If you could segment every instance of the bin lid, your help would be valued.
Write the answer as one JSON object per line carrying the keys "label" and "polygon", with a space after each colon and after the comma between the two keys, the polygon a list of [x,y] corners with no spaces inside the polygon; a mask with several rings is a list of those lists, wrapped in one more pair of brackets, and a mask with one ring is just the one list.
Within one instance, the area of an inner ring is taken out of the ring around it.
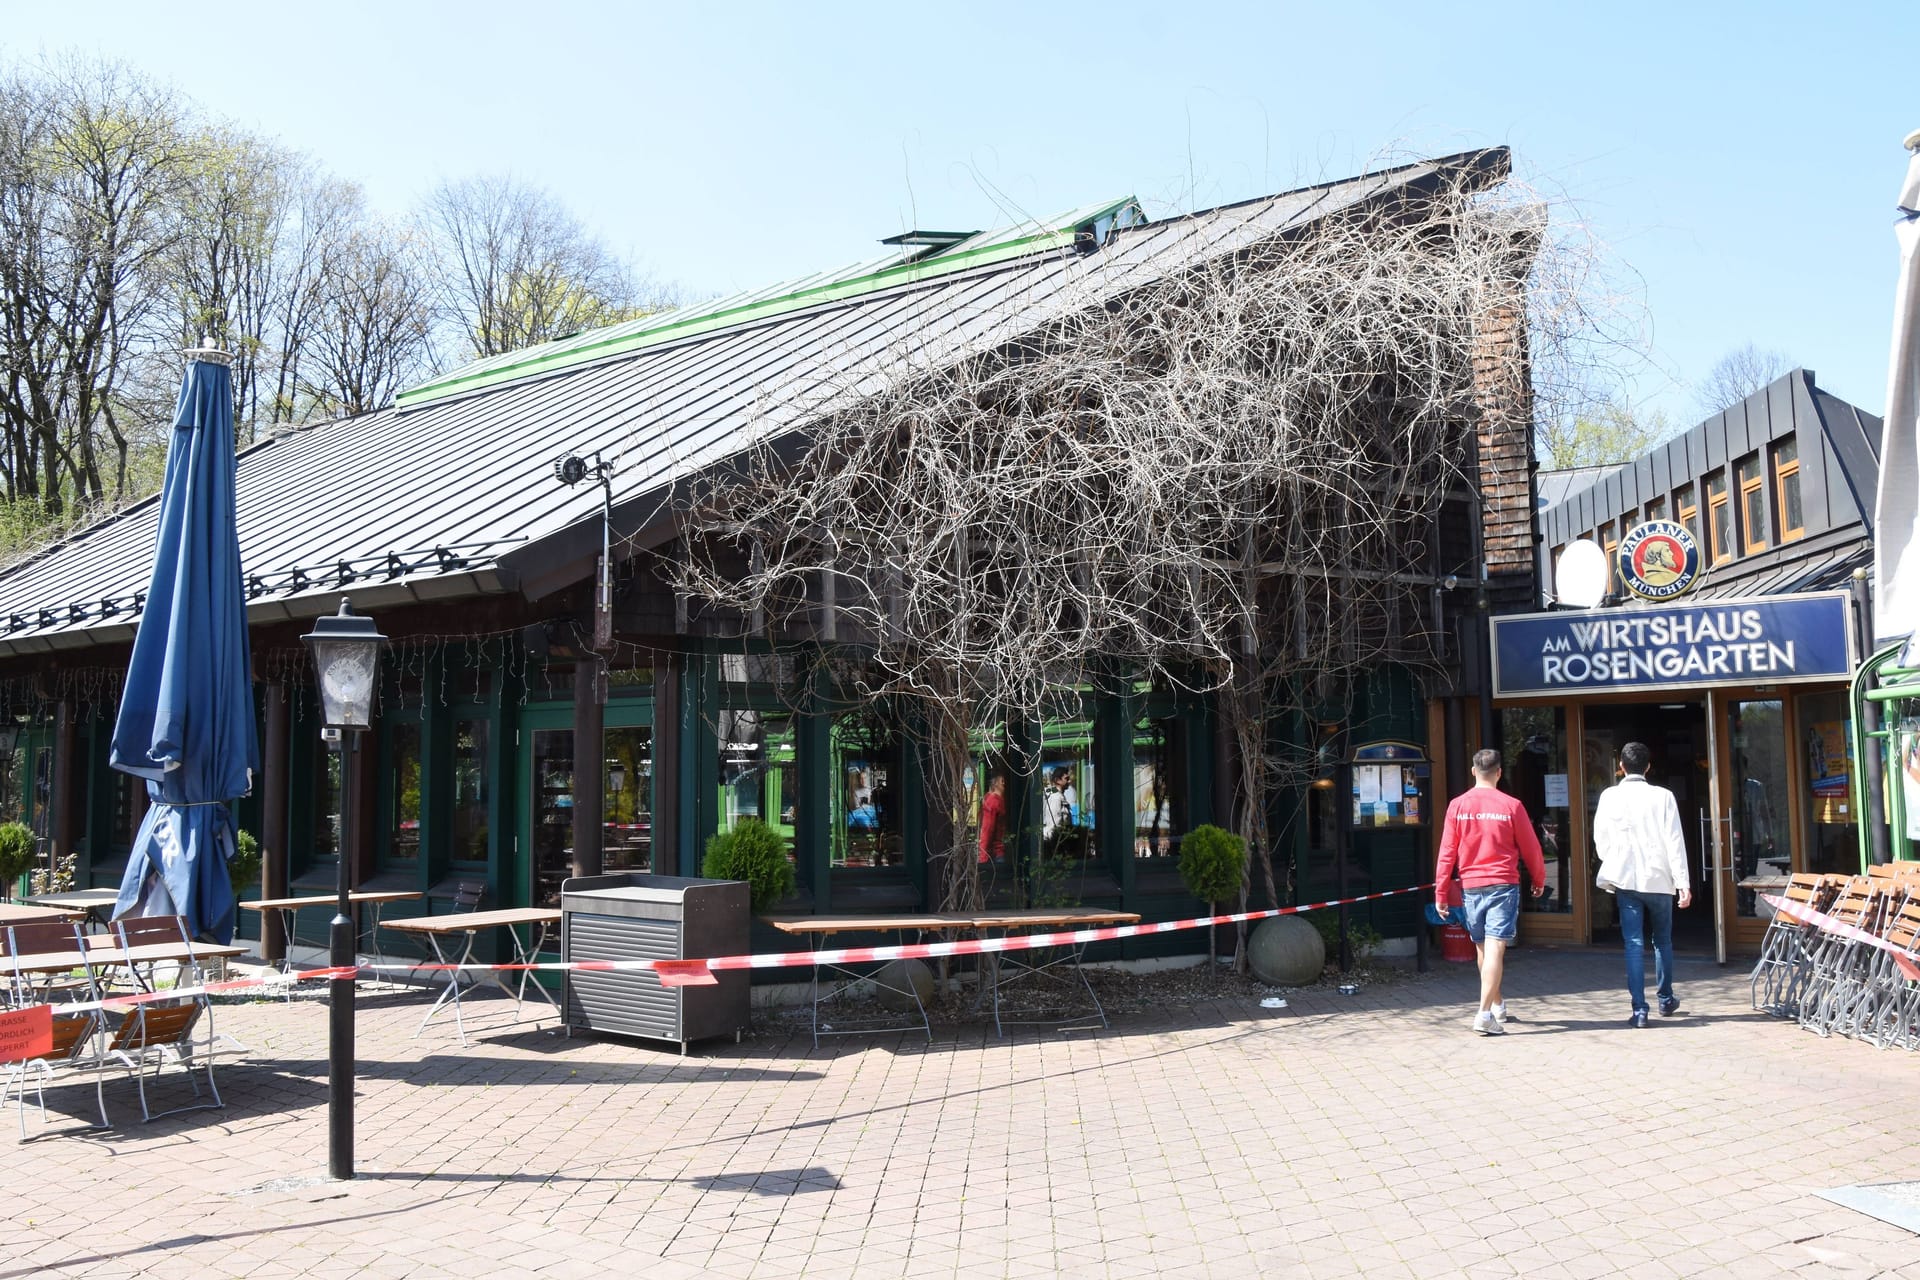
{"label": "bin lid", "polygon": [[593,901],[635,901],[679,904],[685,900],[685,890],[681,888],[657,888],[638,886],[620,886],[599,889],[571,890],[562,893],[562,907],[584,900]]}

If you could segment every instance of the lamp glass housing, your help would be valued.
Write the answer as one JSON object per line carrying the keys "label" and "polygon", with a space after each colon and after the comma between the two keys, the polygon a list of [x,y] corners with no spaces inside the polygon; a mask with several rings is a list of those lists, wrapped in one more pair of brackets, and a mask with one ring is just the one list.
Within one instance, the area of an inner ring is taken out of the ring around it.
{"label": "lamp glass housing", "polygon": [[380,648],[386,638],[379,634],[371,619],[350,614],[344,601],[339,616],[317,619],[313,631],[301,638],[309,647],[315,669],[323,723],[326,727],[345,730],[364,730],[370,726],[372,702],[377,685]]}

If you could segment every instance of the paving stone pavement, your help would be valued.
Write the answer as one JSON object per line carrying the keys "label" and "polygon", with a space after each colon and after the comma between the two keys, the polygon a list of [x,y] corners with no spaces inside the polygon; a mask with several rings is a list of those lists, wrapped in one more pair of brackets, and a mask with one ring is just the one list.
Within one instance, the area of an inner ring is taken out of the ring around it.
{"label": "paving stone pavement", "polygon": [[49,1123],[4,1152],[7,1219],[0,1277],[480,1277],[507,1270],[538,1277],[1105,1277],[1723,1277],[1920,1275],[1920,1237],[1816,1197],[1819,1188],[1913,1177],[1920,1056],[1817,1038],[1749,1011],[1744,972],[1682,958],[1683,1017],[1628,1030],[1617,953],[1530,950],[1512,958],[1512,1034],[1482,1039],[1466,1030],[1473,979],[1459,967],[1341,995],[1323,988],[1291,993],[1285,1011],[1231,999],[1121,1020],[1109,1031],[992,1038],[991,1029],[841,1041],[815,1052],[807,1038],[771,1034],[678,1057],[630,1042],[558,1036],[549,1017],[516,1023],[506,1000],[476,1000],[466,1048],[438,1025],[412,1040],[424,993],[363,994],[359,1013],[358,1180],[326,1181],[325,1008],[314,1000],[221,1006],[218,1022],[250,1047],[219,1074],[228,1108],[143,1123],[126,1079],[108,1084],[113,1131],[75,1131],[93,1089],[69,1083],[49,1093]]}

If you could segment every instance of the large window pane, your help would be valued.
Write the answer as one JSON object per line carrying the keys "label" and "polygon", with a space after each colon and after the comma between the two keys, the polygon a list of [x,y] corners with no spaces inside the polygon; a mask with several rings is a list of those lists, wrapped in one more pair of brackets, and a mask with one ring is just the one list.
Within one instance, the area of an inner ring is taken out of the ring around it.
{"label": "large window pane", "polygon": [[318,752],[315,765],[314,803],[312,851],[314,857],[324,859],[337,858],[340,849],[341,753],[328,744]]}
{"label": "large window pane", "polygon": [[652,766],[651,729],[636,726],[606,729],[603,787],[604,811],[603,866],[606,871],[650,872],[654,870],[652,856],[651,806]]}
{"label": "large window pane", "polygon": [[485,863],[489,852],[488,785],[488,754],[490,739],[490,721],[480,718],[459,718],[454,721],[452,760],[452,805],[450,815],[450,858],[456,862]]}
{"label": "large window pane", "polygon": [[1177,856],[1179,838],[1186,832],[1188,799],[1184,792],[1185,766],[1185,739],[1179,719],[1171,714],[1157,715],[1147,710],[1134,721],[1132,738],[1133,748],[1134,857],[1171,859]]}
{"label": "large window pane", "polygon": [[1097,803],[1092,718],[1045,721],[1042,736],[1040,822],[1043,856],[1053,859],[1087,859],[1096,855],[1093,831]]}
{"label": "large window pane", "polygon": [[720,829],[729,830],[743,818],[759,818],[786,840],[789,859],[793,858],[794,826],[799,795],[795,767],[795,739],[791,713],[755,710],[733,710],[720,713],[719,727]]}
{"label": "large window pane", "polygon": [[1565,710],[1559,707],[1504,708],[1501,712],[1503,770],[1502,787],[1521,802],[1534,824],[1547,866],[1546,894],[1538,898],[1522,897],[1523,910],[1568,914],[1573,910],[1573,848],[1571,843],[1569,765]]}
{"label": "large window pane", "polygon": [[412,862],[417,859],[420,839],[420,729],[417,722],[396,720],[387,724],[389,821],[385,855],[388,861]]}
{"label": "large window pane", "polygon": [[904,861],[900,806],[896,797],[902,756],[900,735],[878,710],[860,710],[836,717],[831,730],[833,819],[830,863],[836,868],[863,868],[901,865]]}
{"label": "large window pane", "polygon": [[1860,866],[1858,815],[1854,813],[1851,789],[1853,769],[1847,695],[1837,690],[1799,696],[1797,711],[1806,750],[1808,786],[1804,870],[1816,873],[1857,874]]}
{"label": "large window pane", "polygon": [[531,750],[533,874],[532,899],[535,906],[558,907],[561,883],[571,874],[572,850],[574,759],[572,730],[568,729],[536,730],[531,735]]}

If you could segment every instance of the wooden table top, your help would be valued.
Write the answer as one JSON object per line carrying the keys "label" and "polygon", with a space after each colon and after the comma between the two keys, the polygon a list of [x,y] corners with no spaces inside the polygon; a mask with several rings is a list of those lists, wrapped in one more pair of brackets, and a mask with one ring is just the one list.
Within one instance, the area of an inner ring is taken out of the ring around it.
{"label": "wooden table top", "polygon": [[1140,921],[1140,913],[1096,908],[1069,908],[1036,908],[984,913],[973,917],[973,923],[980,928],[1008,928],[1036,926],[1086,927],[1113,924],[1131,924]]}
{"label": "wooden table top", "polygon": [[13,903],[0,903],[0,926],[51,921],[68,921],[83,919],[87,913],[87,908],[73,908],[48,905],[32,905]]}
{"label": "wooden table top", "polygon": [[864,931],[937,930],[973,927],[970,918],[932,914],[910,915],[874,915],[763,917],[766,923],[779,931],[790,934],[827,934]]}
{"label": "wooden table top", "polygon": [[558,909],[542,908],[509,908],[484,911],[409,918],[395,921],[382,921],[382,928],[424,934],[441,934],[473,931],[488,927],[524,924],[547,924],[559,922],[562,913]]}
{"label": "wooden table top", "polygon": [[[298,909],[307,907],[337,905],[337,894],[327,894],[242,901],[238,907],[257,911]],[[354,904],[369,903],[376,904],[407,900],[417,900],[424,896],[423,891],[353,891],[348,894],[349,902]]]}
{"label": "wooden table top", "polygon": [[29,897],[26,901],[32,904],[82,911],[87,911],[100,906],[113,905],[118,901],[119,891],[112,889],[90,889],[47,894]]}
{"label": "wooden table top", "polygon": [[844,932],[935,931],[1061,926],[1079,927],[1136,923],[1140,918],[1138,913],[1102,909],[1069,907],[1018,909],[981,913],[955,912],[900,915],[802,916],[763,917],[767,925],[787,934],[831,934]]}
{"label": "wooden table top", "polygon": [[[178,962],[247,955],[247,947],[235,945],[196,944],[190,949],[182,944],[169,944],[149,944],[128,948],[106,946],[77,951],[26,953],[17,958],[17,968],[27,972],[61,972],[85,966],[102,967],[127,964]],[[14,964],[13,960],[0,960],[0,965]]]}

